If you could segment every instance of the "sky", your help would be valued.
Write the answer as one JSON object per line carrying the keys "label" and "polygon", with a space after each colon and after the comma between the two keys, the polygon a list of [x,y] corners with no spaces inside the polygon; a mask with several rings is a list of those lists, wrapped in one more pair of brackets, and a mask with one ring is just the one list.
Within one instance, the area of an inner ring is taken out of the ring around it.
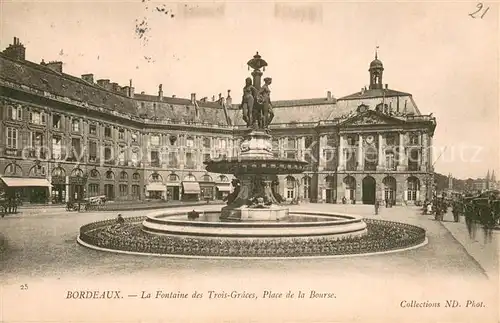
{"label": "sky", "polygon": [[265,75],[273,77],[272,100],[325,97],[328,90],[337,98],[356,92],[369,83],[368,68],[378,45],[380,58],[384,64],[384,81],[392,89],[411,93],[422,114],[432,114],[438,119],[433,144],[436,171],[445,174],[452,173],[455,178],[484,177],[488,170],[494,170],[500,180],[499,141],[499,4],[487,3],[480,9],[475,3],[451,2],[298,2],[276,3],[270,1],[176,2],[139,0],[127,1],[4,1],[0,2],[0,48],[6,48],[16,36],[26,47],[26,58],[33,62],[62,60],[64,72],[76,76],[92,72],[95,79],[109,79],[124,86],[132,79],[136,91],[157,94],[159,84],[163,85],[164,94],[187,98],[194,92],[198,98],[227,93],[230,88],[232,97],[239,100],[244,82],[249,73],[246,63],[258,51],[268,63]]}

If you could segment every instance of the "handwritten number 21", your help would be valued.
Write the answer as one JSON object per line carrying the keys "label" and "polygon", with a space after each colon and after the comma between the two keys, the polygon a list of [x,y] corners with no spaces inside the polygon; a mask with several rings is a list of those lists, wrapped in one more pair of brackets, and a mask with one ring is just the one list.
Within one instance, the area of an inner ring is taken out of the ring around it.
{"label": "handwritten number 21", "polygon": [[[473,18],[477,18],[476,14],[478,14],[482,11],[484,7],[482,3],[479,3],[475,6],[478,8],[475,12],[468,14]],[[482,19],[486,14],[489,9],[489,7],[486,7],[480,17]]]}

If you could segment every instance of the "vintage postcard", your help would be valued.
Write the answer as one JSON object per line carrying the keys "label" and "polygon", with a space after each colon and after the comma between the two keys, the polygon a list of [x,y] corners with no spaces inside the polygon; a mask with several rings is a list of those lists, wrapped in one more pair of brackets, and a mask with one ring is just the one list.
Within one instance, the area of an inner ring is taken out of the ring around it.
{"label": "vintage postcard", "polygon": [[325,1],[275,1],[33,0],[29,1],[3,0],[0,7],[0,322],[499,322],[500,161],[499,156],[499,4],[495,2]]}

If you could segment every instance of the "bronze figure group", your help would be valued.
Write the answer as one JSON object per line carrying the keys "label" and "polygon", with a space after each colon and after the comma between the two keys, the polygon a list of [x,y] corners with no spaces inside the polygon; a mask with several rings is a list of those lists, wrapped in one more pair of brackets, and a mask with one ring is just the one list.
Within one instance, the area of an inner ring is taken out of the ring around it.
{"label": "bronze figure group", "polygon": [[249,76],[243,89],[242,107],[243,113],[243,119],[246,123],[248,127],[256,129],[267,129],[274,116],[271,102],[269,85],[272,83],[272,79],[268,77],[264,78],[264,84],[261,89],[257,89],[253,84],[252,80]]}

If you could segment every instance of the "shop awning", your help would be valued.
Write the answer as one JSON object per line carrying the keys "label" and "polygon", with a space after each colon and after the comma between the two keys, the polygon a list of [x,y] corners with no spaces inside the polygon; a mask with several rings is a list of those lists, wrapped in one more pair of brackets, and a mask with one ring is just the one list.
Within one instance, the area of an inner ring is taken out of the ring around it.
{"label": "shop awning", "polygon": [[217,185],[217,189],[222,192],[230,192],[231,188],[230,185]]}
{"label": "shop awning", "polygon": [[1,180],[9,187],[51,187],[51,185],[47,179],[43,178],[29,178],[9,177],[0,177]]}
{"label": "shop awning", "polygon": [[200,194],[200,186],[198,182],[183,182],[182,185],[184,194]]}
{"label": "shop awning", "polygon": [[166,191],[166,186],[164,184],[160,183],[151,183],[146,185],[146,191]]}

